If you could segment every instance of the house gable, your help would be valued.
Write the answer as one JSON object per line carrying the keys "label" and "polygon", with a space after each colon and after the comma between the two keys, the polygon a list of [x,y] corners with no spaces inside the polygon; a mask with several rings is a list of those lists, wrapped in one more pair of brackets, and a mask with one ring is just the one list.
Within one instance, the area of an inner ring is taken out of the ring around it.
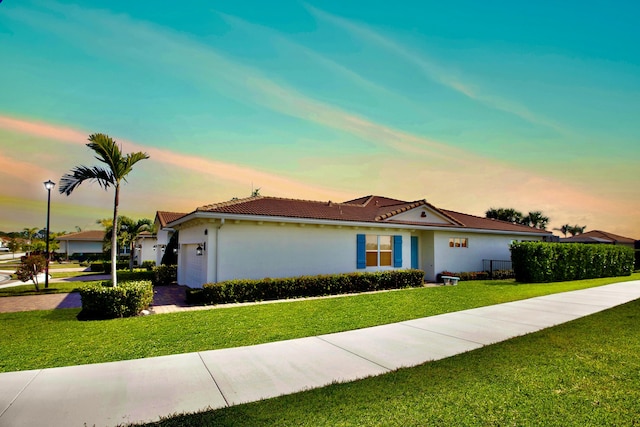
{"label": "house gable", "polygon": [[460,226],[461,224],[434,207],[426,203],[417,203],[417,207],[411,205],[404,209],[383,215],[380,219],[387,222],[432,225]]}

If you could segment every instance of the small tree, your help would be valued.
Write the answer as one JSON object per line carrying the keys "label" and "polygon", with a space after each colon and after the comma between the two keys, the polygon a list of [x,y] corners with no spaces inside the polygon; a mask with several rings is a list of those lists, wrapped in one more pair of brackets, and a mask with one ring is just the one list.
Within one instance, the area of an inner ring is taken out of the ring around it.
{"label": "small tree", "polygon": [[44,272],[46,265],[46,258],[41,255],[31,255],[23,258],[21,265],[17,268],[16,274],[21,281],[25,282],[32,280],[38,293],[40,291],[38,279],[38,275]]}
{"label": "small tree", "polygon": [[33,249],[32,245],[38,230],[36,227],[28,228],[25,227],[22,232],[25,239],[27,240],[26,245],[26,251],[30,253]]}
{"label": "small tree", "polygon": [[14,259],[15,257],[15,253],[20,250],[21,245],[19,241],[18,242],[15,238],[11,238],[8,243],[8,247],[11,252],[12,252],[13,256]]}
{"label": "small tree", "polygon": [[163,255],[161,261],[161,265],[177,265],[177,259],[178,241],[179,231],[176,230],[170,239],[166,247]]}

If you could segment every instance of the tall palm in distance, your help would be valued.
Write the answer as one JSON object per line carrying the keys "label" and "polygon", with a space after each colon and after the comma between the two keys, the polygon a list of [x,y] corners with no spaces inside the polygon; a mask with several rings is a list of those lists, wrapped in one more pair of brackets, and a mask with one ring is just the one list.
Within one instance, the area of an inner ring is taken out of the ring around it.
{"label": "tall palm in distance", "polygon": [[566,238],[570,228],[572,227],[568,224],[565,224],[559,228],[555,228],[552,230],[556,231],[560,231],[563,235]]}
{"label": "tall palm in distance", "polygon": [[[119,216],[117,233],[118,239],[118,252],[122,248],[127,247],[129,250],[129,267],[131,271],[133,268],[133,263],[135,252],[135,242],[143,232],[155,232],[153,221],[150,219],[146,218],[135,220],[125,216]],[[112,231],[112,220],[107,218],[97,220],[96,222],[104,227],[107,235],[111,235]],[[110,249],[112,244],[111,239],[105,237],[104,247]]]}
{"label": "tall palm in distance", "polygon": [[549,218],[543,215],[541,211],[533,211],[529,212],[527,216],[523,218],[522,224],[539,229],[546,230],[547,224],[548,226]]}
{"label": "tall palm in distance", "polygon": [[[132,170],[133,166],[139,161],[150,158],[148,154],[143,152],[138,152],[123,154],[121,149],[113,139],[106,134],[98,133],[89,135],[87,146],[95,152],[95,158],[106,165],[89,167],[85,166],[77,166],[62,176],[59,188],[60,193],[68,196],[85,181],[96,182],[106,190],[113,186],[115,191],[114,197],[113,224],[117,224],[120,188],[122,182],[127,182],[126,177]],[[111,246],[111,276],[112,286],[117,286],[117,227],[112,227]]]}

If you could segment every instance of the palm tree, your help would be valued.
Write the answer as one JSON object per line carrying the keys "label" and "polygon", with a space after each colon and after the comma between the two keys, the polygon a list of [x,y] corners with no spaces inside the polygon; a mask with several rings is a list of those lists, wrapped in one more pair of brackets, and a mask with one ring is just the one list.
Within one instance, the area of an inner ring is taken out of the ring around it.
{"label": "palm tree", "polygon": [[523,219],[522,213],[512,208],[491,208],[485,212],[486,218],[501,220],[516,224],[521,224]]}
{"label": "palm tree", "polygon": [[564,235],[565,239],[567,235],[567,234],[571,228],[572,227],[568,224],[565,224],[559,228],[555,228],[552,230],[559,231]]}
{"label": "palm tree", "polygon": [[27,240],[27,252],[31,252],[32,250],[33,241],[38,232],[38,227],[26,228],[26,226],[23,230],[23,234],[24,236]]}
{"label": "palm tree", "polygon": [[571,234],[572,237],[582,234],[586,228],[586,226],[583,226],[575,225],[570,227],[569,227],[567,231]]}
{"label": "palm tree", "polygon": [[[129,247],[129,267],[131,271],[133,268],[134,246],[136,240],[141,233],[145,231],[149,231],[153,232],[153,221],[147,218],[134,220],[126,216],[119,216],[118,221],[119,226],[117,231],[118,241],[118,252],[121,247]],[[112,222],[109,218],[108,220],[98,220],[105,228],[107,236],[112,232]],[[111,242],[105,241],[105,247],[111,247]]]}
{"label": "palm tree", "polygon": [[[87,146],[93,150],[96,154],[95,158],[106,165],[106,167],[96,166],[92,167],[80,166],[75,167],[68,173],[62,176],[59,189],[60,193],[68,196],[81,184],[86,181],[96,182],[106,190],[113,185],[115,190],[113,216],[113,223],[117,225],[120,188],[122,181],[127,182],[126,177],[137,162],[149,158],[149,154],[142,152],[135,152],[124,155],[121,149],[112,138],[105,134],[98,133],[89,135]],[[117,276],[116,272],[117,262],[117,227],[112,227],[111,264],[111,277],[113,287],[117,286]]]}
{"label": "palm tree", "polygon": [[532,211],[534,212],[529,212],[527,216],[523,219],[522,223],[538,229],[545,230],[547,225],[549,221],[549,218],[543,215],[541,211]]}

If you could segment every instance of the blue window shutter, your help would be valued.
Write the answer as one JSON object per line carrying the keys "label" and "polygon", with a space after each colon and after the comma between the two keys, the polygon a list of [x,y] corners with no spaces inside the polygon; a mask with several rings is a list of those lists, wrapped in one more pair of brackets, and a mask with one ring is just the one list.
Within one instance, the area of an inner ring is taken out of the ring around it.
{"label": "blue window shutter", "polygon": [[413,269],[417,269],[419,268],[418,264],[418,237],[416,236],[411,236],[411,268]]}
{"label": "blue window shutter", "polygon": [[397,268],[402,266],[402,236],[400,235],[394,235],[393,238],[393,266]]}
{"label": "blue window shutter", "polygon": [[363,234],[357,234],[357,268],[362,269],[366,268],[366,236]]}

